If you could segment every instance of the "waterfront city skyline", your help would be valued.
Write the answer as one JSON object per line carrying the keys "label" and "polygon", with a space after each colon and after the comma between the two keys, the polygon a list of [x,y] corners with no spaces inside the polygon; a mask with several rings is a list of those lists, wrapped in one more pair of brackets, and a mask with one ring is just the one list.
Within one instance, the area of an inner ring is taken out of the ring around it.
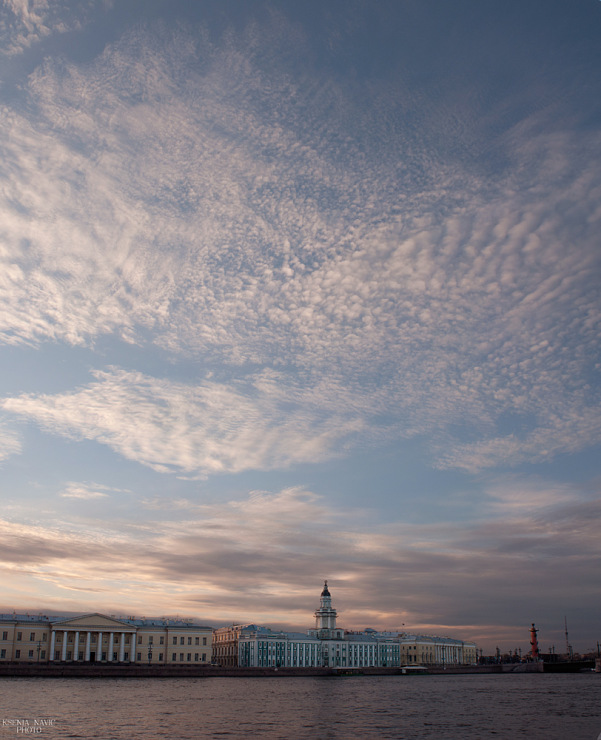
{"label": "waterfront city skyline", "polygon": [[342,1],[145,0],[0,0],[0,501],[0,612],[178,615],[213,625],[252,622],[286,630],[310,628],[317,584],[329,580],[342,627],[444,635],[475,641],[482,650],[528,648],[528,627],[536,622],[541,650],[565,648],[564,618],[575,650],[584,652],[597,646],[600,602],[600,304],[601,98],[599,91],[601,2],[552,0]]}

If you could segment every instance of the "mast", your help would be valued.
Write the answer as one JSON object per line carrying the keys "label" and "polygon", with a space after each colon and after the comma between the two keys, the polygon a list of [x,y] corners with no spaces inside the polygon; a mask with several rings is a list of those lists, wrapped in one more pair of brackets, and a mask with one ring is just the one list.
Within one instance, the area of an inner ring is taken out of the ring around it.
{"label": "mast", "polygon": [[564,616],[565,635],[567,660],[571,660],[572,656],[572,648],[570,644],[569,643],[568,632],[567,621],[567,617]]}

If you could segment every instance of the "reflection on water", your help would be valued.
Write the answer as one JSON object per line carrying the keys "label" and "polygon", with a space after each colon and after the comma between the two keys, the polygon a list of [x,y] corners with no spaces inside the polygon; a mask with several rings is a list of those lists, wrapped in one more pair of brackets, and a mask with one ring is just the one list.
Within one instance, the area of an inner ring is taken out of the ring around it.
{"label": "reflection on water", "polygon": [[477,740],[488,737],[506,740],[523,737],[532,740],[596,740],[601,732],[601,674],[544,675],[540,674],[459,676],[272,678],[108,679],[0,679],[0,738],[35,736],[49,739],[76,738],[109,740],[222,738],[229,740],[254,737],[260,740],[347,739],[351,738]]}

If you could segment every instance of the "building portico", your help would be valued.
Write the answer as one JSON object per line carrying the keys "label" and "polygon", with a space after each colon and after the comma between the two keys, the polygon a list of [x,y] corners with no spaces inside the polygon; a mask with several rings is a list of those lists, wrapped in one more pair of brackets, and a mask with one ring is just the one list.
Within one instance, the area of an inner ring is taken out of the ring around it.
{"label": "building portico", "polygon": [[99,614],[92,614],[51,623],[49,661],[128,662],[135,660],[136,638],[136,627],[117,619]]}

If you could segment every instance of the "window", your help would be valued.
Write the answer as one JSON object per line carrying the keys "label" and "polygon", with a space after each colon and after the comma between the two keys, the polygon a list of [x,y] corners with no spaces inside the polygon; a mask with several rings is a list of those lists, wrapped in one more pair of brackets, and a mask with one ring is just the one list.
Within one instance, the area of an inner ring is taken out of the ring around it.
{"label": "window", "polygon": [[140,635],[138,637],[138,643],[139,645],[143,645],[143,637],[144,636]]}
{"label": "window", "polygon": [[31,632],[30,635],[29,640],[33,642],[34,640],[35,642],[35,632]]}
{"label": "window", "polygon": [[0,659],[5,659],[6,657],[6,649],[2,649],[1,651],[0,649]]}
{"label": "window", "polygon": [[28,656],[31,660],[34,656],[34,651],[32,648],[29,652]]}
{"label": "window", "polygon": [[46,657],[46,651],[44,650],[42,650],[40,656],[43,661]]}
{"label": "window", "polygon": [[195,645],[199,645],[199,637],[195,637]]}
{"label": "window", "polygon": [[47,639],[47,634],[45,633],[43,633],[42,640],[45,642]]}
{"label": "window", "polygon": [[188,653],[187,656],[187,661],[190,662],[191,660],[191,653]]}
{"label": "window", "polygon": [[172,653],[172,660],[174,663],[177,659],[177,655],[176,653]]}
{"label": "window", "polygon": [[22,634],[21,632],[17,632],[17,641],[21,641],[22,639]]}
{"label": "window", "polygon": [[207,644],[207,638],[205,637],[203,637],[203,646],[206,646]]}
{"label": "window", "polygon": [[163,653],[159,653],[159,657],[158,658],[159,662],[162,662],[163,660]]}
{"label": "window", "polygon": [[173,638],[173,645],[177,645],[177,638],[175,635]]}
{"label": "window", "polygon": [[202,661],[205,662],[206,662],[206,653],[203,653],[202,656]]}
{"label": "window", "polygon": [[184,645],[184,638],[182,635],[180,638],[180,645]]}
{"label": "window", "polygon": [[182,653],[180,653],[180,662],[183,662],[184,660],[184,654]]}
{"label": "window", "polygon": [[8,633],[9,632],[5,631],[1,634],[3,635],[2,638],[4,640],[8,640]]}
{"label": "window", "polygon": [[198,662],[199,658],[199,654],[195,652],[194,657],[195,662]]}
{"label": "window", "polygon": [[142,659],[142,655],[141,653],[137,653],[137,661],[141,661]]}
{"label": "window", "polygon": [[17,659],[20,658],[20,650],[16,650],[15,652],[15,656]]}
{"label": "window", "polygon": [[190,635],[188,638],[188,645],[191,645],[192,643],[192,639]]}
{"label": "window", "polygon": [[159,640],[159,644],[162,645],[164,644],[164,636],[160,636]]}

